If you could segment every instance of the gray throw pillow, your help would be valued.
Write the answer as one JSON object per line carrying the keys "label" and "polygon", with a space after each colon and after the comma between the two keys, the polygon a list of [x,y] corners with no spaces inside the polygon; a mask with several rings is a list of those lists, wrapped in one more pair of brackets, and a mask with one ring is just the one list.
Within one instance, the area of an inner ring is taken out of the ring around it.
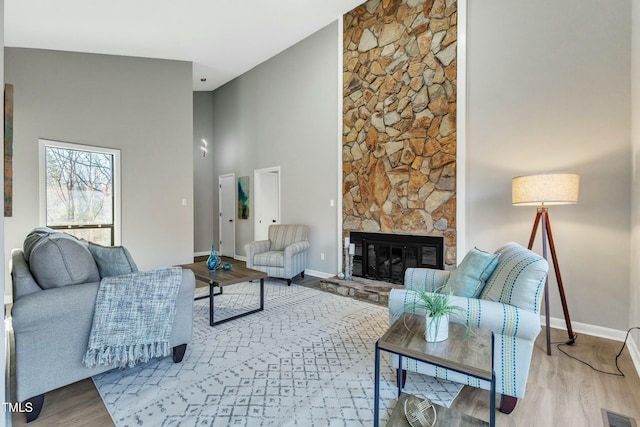
{"label": "gray throw pillow", "polygon": [[25,253],[25,259],[29,262],[29,267],[34,278],[43,289],[48,289],[66,286],[99,281],[100,277],[97,266],[89,250],[75,237],[65,233],[52,232],[42,229],[37,229],[28,235],[24,245]]}
{"label": "gray throw pillow", "polygon": [[122,246],[106,247],[89,242],[89,249],[98,267],[101,278],[115,276],[137,272],[138,269],[128,250]]}

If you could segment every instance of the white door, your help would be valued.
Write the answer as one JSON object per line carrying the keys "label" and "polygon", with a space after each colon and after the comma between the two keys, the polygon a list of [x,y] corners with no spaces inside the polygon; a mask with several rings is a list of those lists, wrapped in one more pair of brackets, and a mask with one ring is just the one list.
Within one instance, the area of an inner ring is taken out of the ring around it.
{"label": "white door", "polygon": [[254,203],[255,207],[254,232],[254,240],[268,240],[268,229],[271,224],[280,224],[280,167],[254,170]]}
{"label": "white door", "polygon": [[235,211],[236,203],[235,190],[236,186],[235,179],[235,174],[227,174],[219,176],[219,248],[220,255],[231,257],[235,257]]}

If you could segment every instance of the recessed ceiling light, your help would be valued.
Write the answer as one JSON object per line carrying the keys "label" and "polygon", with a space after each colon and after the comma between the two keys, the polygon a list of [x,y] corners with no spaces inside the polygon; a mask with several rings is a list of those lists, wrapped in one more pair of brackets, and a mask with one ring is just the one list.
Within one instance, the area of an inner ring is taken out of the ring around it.
{"label": "recessed ceiling light", "polygon": [[202,82],[206,82],[207,79],[205,78],[201,78],[200,81]]}

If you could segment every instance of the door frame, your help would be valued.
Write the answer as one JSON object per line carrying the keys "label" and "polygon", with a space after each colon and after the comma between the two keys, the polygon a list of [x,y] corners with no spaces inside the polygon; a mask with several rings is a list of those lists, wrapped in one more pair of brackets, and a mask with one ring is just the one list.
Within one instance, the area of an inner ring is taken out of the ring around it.
{"label": "door frame", "polygon": [[279,166],[257,169],[254,170],[254,184],[253,188],[254,194],[254,239],[257,239],[256,231],[259,227],[259,218],[257,214],[259,211],[259,198],[257,193],[260,185],[262,175],[275,173],[277,177],[277,191],[278,195],[277,212],[277,218],[276,223],[281,224],[281,167]]}
{"label": "door frame", "polygon": [[[235,173],[229,173],[225,174],[219,175],[219,189],[218,193],[219,205],[219,211],[218,220],[219,224],[218,235],[218,253],[222,255],[222,246],[220,243],[222,239],[222,230],[223,226],[222,215],[223,208],[222,185],[222,179],[230,177],[232,178],[232,187],[234,195],[233,199],[236,200],[236,195],[235,191],[237,183],[236,184]],[[232,207],[234,214],[233,229],[232,227],[233,235],[232,246],[233,248],[232,255],[235,259],[235,242],[236,232],[235,209],[235,203]]]}

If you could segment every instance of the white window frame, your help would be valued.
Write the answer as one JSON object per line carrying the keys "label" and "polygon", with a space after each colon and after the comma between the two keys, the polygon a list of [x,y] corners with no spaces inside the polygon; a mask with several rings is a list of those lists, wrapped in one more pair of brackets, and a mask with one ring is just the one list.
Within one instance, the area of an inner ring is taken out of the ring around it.
{"label": "white window frame", "polygon": [[45,148],[50,147],[86,151],[111,155],[113,156],[113,215],[113,232],[114,246],[121,246],[121,158],[120,160],[121,153],[119,149],[113,149],[80,144],[63,142],[44,139],[39,139],[39,220],[41,226],[46,226],[46,173]]}

